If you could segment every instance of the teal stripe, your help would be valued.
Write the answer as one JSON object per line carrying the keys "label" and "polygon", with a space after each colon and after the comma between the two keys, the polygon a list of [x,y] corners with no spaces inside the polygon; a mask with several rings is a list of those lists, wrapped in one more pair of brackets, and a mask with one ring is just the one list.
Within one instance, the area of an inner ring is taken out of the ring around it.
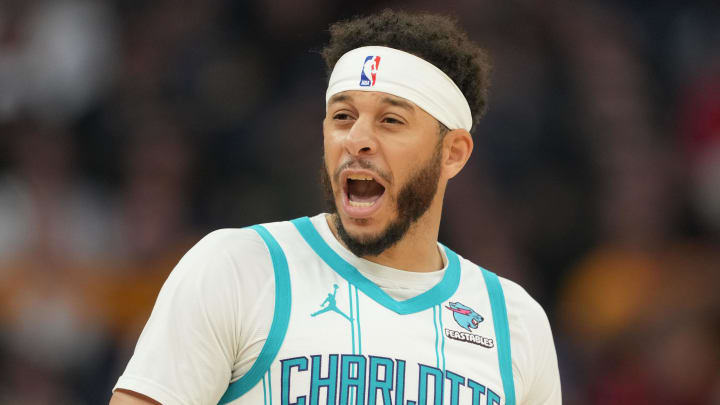
{"label": "teal stripe", "polygon": [[357,316],[356,320],[357,322],[358,344],[358,354],[362,354],[362,342],[361,333],[360,314],[359,295],[357,287],[355,287],[355,307]]}
{"label": "teal stripe", "polygon": [[445,349],[445,339],[444,326],[442,320],[442,307],[438,305],[438,318],[440,326],[441,346],[442,366],[443,371],[444,373],[446,368]]}
{"label": "teal stripe", "polygon": [[219,404],[225,404],[238,398],[254,387],[263,377],[265,373],[269,371],[270,367],[278,352],[286,334],[291,310],[291,293],[289,271],[286,257],[276,239],[262,225],[256,225],[249,228],[256,231],[261,237],[267,246],[271,257],[275,279],[275,305],[273,318],[267,339],[256,361],[247,373],[235,382],[230,383],[226,391],[220,399]]}
{"label": "teal stripe", "polygon": [[366,295],[385,307],[401,315],[419,312],[440,304],[451,297],[457,289],[460,281],[460,264],[458,256],[451,250],[444,246],[449,263],[442,280],[434,287],[424,293],[404,301],[396,301],[371,281],[366,278],[353,266],[337,254],[323,239],[313,225],[309,218],[303,217],[291,221],[299,231],[303,238],[320,257],[343,278],[354,285]]}
{"label": "teal stripe", "polygon": [[351,328],[352,350],[352,354],[356,354],[355,351],[355,322],[353,309],[352,294],[352,286],[348,281],[348,287],[349,309],[349,315],[351,318]]}
{"label": "teal stripe", "polygon": [[269,367],[267,372],[268,386],[268,390],[269,404],[272,405],[272,389],[271,380],[272,382],[271,374],[271,370]]}
{"label": "teal stripe", "polygon": [[514,381],[512,371],[512,367],[511,346],[506,304],[503,290],[498,277],[493,273],[481,268],[486,284],[490,300],[492,314],[496,338],[499,366],[505,397],[505,405],[514,405],[516,404]]}
{"label": "teal stripe", "polygon": [[262,379],[263,387],[264,405],[267,405],[267,393],[266,382],[266,378],[264,375]]}
{"label": "teal stripe", "polygon": [[439,343],[439,336],[437,320],[437,306],[433,306],[433,324],[435,331],[435,346],[436,362],[436,366],[439,370],[440,366],[440,358],[438,349]]}

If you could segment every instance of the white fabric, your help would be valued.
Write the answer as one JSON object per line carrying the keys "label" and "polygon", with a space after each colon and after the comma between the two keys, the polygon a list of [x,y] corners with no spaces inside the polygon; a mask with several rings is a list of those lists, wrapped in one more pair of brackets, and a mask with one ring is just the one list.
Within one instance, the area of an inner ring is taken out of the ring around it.
{"label": "white fabric", "polygon": [[334,94],[351,90],[384,92],[409,100],[452,130],[462,128],[470,132],[472,125],[472,114],[467,101],[457,85],[442,71],[430,63],[412,54],[392,48],[377,46],[368,46],[354,49],[346,53],[337,61],[330,78],[326,95],[326,104]]}
{"label": "white fabric", "polygon": [[[214,231],[191,249],[173,271],[161,291],[151,316],[139,340],[134,354],[115,387],[142,393],[164,404],[216,404],[228,386],[228,382],[237,380],[249,370],[263,346],[271,324],[275,302],[273,269],[268,250],[258,234],[248,229]],[[297,352],[307,356],[324,353],[350,353],[349,338],[340,339],[348,323],[333,311],[314,317],[308,315],[320,309],[319,305],[333,283],[339,284],[337,308],[351,314],[348,300],[348,285],[311,250],[291,223],[265,224],[285,251],[290,269],[293,300],[288,334],[272,370],[272,403],[280,403],[280,378],[279,359],[295,357]],[[507,304],[517,405],[561,405],[560,384],[556,356],[549,324],[543,309],[517,284],[501,278]],[[363,327],[363,354],[407,359],[406,399],[417,399],[417,372],[412,370],[411,360],[434,365],[435,352],[424,347],[422,334],[432,330],[433,309],[407,315],[392,315],[361,292],[356,309]],[[407,292],[395,287],[407,284],[416,296],[434,286],[445,271],[419,274],[386,268],[354,256],[335,240],[326,222],[325,213],[311,218],[313,225],[329,246],[395,299],[406,299]],[[461,363],[480,365],[480,369],[468,377],[503,395],[495,352],[472,344],[446,339],[448,370],[467,374]],[[473,307],[485,318],[477,333],[490,334],[493,323],[485,288],[476,265],[460,257],[462,283],[450,301],[477,300]],[[291,402],[306,389],[310,371],[301,372],[296,367],[293,371]],[[251,391],[231,404],[263,404],[264,384],[258,383]],[[445,328],[457,328],[450,312],[442,309]],[[459,403],[470,403],[466,392]]]}

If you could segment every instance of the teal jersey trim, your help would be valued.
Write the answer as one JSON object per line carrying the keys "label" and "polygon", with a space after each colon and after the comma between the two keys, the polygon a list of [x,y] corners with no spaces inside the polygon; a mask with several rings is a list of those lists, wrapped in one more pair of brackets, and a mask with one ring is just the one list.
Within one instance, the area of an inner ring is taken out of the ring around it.
{"label": "teal jersey trim", "polygon": [[271,376],[269,368],[267,372],[262,378],[263,390],[263,395],[264,405],[268,405],[268,400],[270,405],[272,405],[272,399],[271,380]]}
{"label": "teal jersey trim", "polygon": [[266,382],[266,378],[264,375],[262,379],[263,387],[263,391],[264,405],[267,405],[267,393]]}
{"label": "teal jersey trim", "polygon": [[445,349],[445,344],[444,327],[442,321],[442,306],[438,305],[433,306],[433,320],[435,331],[435,343],[436,363],[436,367],[444,372],[446,368]]}
{"label": "teal jersey trim", "polygon": [[352,354],[356,354],[355,343],[355,318],[353,308],[352,290],[352,286],[348,280],[348,293],[349,311],[351,319],[350,322],[351,322]]}
{"label": "teal jersey trim", "polygon": [[506,304],[503,290],[497,275],[487,270],[481,268],[486,284],[489,296],[493,318],[501,379],[502,379],[506,405],[516,405],[514,381],[512,370],[512,365],[511,346]]}
{"label": "teal jersey trim", "polygon": [[442,360],[442,368],[444,374],[446,370],[445,347],[445,339],[444,326],[442,320],[442,307],[438,305],[438,319],[440,327],[441,345],[440,354],[441,352]]}
{"label": "teal jersey trim", "polygon": [[269,372],[271,364],[275,358],[285,337],[290,317],[291,303],[291,294],[289,270],[286,257],[281,247],[269,231],[261,225],[256,225],[249,228],[256,231],[261,237],[267,246],[271,256],[275,279],[275,305],[273,318],[267,339],[256,361],[247,373],[236,381],[230,384],[218,403],[225,404],[238,398],[246,393],[262,380],[265,373]]}
{"label": "teal jersey trim", "polygon": [[362,354],[362,338],[360,318],[360,314],[359,295],[358,290],[359,289],[355,288],[355,306],[356,316],[355,316],[357,324],[358,347],[358,354]]}
{"label": "teal jersey trim", "polygon": [[433,306],[433,324],[435,332],[435,348],[436,362],[436,366],[439,370],[441,367],[439,349],[440,332],[439,331],[437,316],[437,306]]}
{"label": "teal jersey trim", "polygon": [[383,306],[401,315],[419,312],[440,304],[452,296],[458,288],[460,277],[460,265],[458,256],[451,249],[444,247],[449,263],[442,280],[435,286],[424,293],[404,301],[396,301],[375,284],[364,276],[352,265],[345,260],[326,243],[315,228],[308,217],[303,217],[291,221],[295,226],[303,238],[322,259],[327,264],[343,278],[354,285],[365,294]]}

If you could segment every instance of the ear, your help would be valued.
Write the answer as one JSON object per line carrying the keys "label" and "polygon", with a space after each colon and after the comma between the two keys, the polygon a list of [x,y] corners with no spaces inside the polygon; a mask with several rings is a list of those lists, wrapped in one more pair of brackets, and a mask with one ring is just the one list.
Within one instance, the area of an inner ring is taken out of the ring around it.
{"label": "ear", "polygon": [[473,149],[473,141],[469,132],[464,129],[456,129],[448,132],[445,136],[443,142],[443,170],[446,178],[450,179],[459,173],[468,161]]}

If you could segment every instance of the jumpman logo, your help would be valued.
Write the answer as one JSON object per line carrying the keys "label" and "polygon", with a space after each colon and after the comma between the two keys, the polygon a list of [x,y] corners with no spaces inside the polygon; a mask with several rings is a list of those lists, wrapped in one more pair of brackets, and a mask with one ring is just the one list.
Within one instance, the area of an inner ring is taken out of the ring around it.
{"label": "jumpman logo", "polygon": [[335,298],[338,288],[339,288],[337,284],[333,284],[334,290],[332,293],[328,293],[327,298],[319,305],[324,308],[316,312],[311,314],[311,318],[329,311],[334,311],[348,320],[352,322],[352,318],[351,318],[344,313],[337,307],[336,298]]}

